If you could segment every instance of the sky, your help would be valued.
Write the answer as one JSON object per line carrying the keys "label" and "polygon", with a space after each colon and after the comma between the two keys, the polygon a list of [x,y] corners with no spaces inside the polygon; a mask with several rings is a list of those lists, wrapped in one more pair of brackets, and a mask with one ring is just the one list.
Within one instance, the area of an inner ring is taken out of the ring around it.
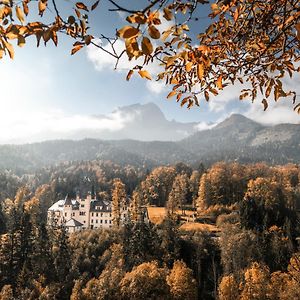
{"label": "sky", "polygon": [[[272,103],[267,112],[263,112],[261,98],[253,103],[238,101],[240,86],[236,85],[225,89],[218,97],[212,98],[208,104],[200,97],[200,107],[196,107],[189,110],[183,108],[174,100],[167,100],[166,96],[171,89],[158,82],[145,80],[135,76],[128,83],[125,79],[126,75],[132,64],[125,60],[120,61],[118,70],[114,70],[114,63],[113,59],[92,45],[71,56],[72,40],[59,35],[59,44],[57,48],[50,43],[45,46],[36,47],[35,39],[29,38],[24,48],[16,49],[15,59],[11,60],[5,56],[0,62],[1,95],[0,100],[0,125],[2,129],[0,135],[0,143],[6,143],[22,141],[32,141],[32,137],[47,131],[48,135],[43,138],[56,138],[56,132],[72,130],[80,128],[117,128],[125,125],[124,120],[116,119],[116,123],[102,123],[96,122],[93,116],[102,115],[110,116],[109,120],[114,120],[115,113],[111,113],[120,107],[138,103],[144,104],[150,102],[157,104],[169,120],[174,119],[181,122],[197,122],[201,123],[200,129],[206,129],[213,123],[221,121],[233,113],[240,113],[259,122],[270,124],[285,123],[299,123],[300,117],[292,109],[293,105],[289,101],[282,100],[276,104]],[[123,26],[124,15],[107,11],[109,7],[107,1],[103,0],[95,12],[91,14],[90,25],[95,36],[103,33],[111,36],[115,33],[115,29]],[[209,7],[205,7],[197,12],[204,25],[210,20],[206,17]],[[72,1],[60,1],[60,10],[67,16]],[[287,84],[298,90],[299,76],[292,80],[287,80]],[[143,1],[127,1],[123,0],[119,3],[130,3],[135,7]],[[159,65],[149,66],[149,71],[153,74],[158,71]],[[169,24],[162,24],[160,28],[162,32]],[[117,49],[121,49],[121,44],[117,44]],[[46,17],[52,15],[48,10]]]}

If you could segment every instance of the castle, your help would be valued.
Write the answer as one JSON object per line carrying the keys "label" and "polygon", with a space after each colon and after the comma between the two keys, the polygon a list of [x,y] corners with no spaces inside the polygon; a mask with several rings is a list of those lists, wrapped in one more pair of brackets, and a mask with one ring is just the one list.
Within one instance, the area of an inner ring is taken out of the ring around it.
{"label": "castle", "polygon": [[[77,193],[76,199],[72,199],[67,196],[66,198],[58,201],[51,206],[48,210],[47,223],[52,226],[64,226],[67,232],[74,232],[82,230],[82,229],[111,228],[113,224],[112,209],[111,201],[100,200],[96,198],[95,194],[89,192],[85,199],[81,198]],[[128,204],[120,208],[120,222],[123,223],[128,215],[129,211]]]}

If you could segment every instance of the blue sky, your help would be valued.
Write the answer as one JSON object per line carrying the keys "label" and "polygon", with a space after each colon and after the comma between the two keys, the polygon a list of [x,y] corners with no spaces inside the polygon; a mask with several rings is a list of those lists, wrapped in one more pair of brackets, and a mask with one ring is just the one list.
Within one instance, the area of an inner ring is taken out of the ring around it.
{"label": "blue sky", "polygon": [[[68,126],[79,120],[83,122],[88,122],[88,116],[93,115],[109,114],[118,107],[138,103],[154,102],[159,106],[169,120],[173,119],[184,122],[189,122],[193,121],[203,123],[203,129],[206,123],[219,121],[236,112],[241,113],[260,122],[271,123],[290,122],[299,124],[300,118],[292,110],[292,104],[283,102],[273,107],[265,114],[262,110],[262,106],[259,99],[254,104],[238,102],[239,87],[233,87],[225,89],[223,94],[214,99],[208,104],[200,98],[200,108],[196,107],[190,110],[183,108],[173,100],[165,100],[169,90],[161,84],[144,80],[134,75],[130,82],[126,82],[125,78],[129,68],[128,63],[124,61],[120,63],[120,70],[115,71],[113,61],[100,51],[94,47],[82,50],[71,57],[72,40],[59,35],[59,44],[57,48],[50,43],[45,47],[36,48],[35,39],[29,39],[23,49],[16,49],[15,59],[11,60],[7,57],[0,61],[2,92],[0,99],[0,125],[3,129],[0,135],[0,143],[10,142],[19,138],[23,141],[45,128],[50,129],[55,127],[55,123]],[[91,15],[90,24],[96,37],[99,33],[114,35],[115,29],[123,26],[122,20],[124,16],[117,13],[107,12],[107,1],[102,0],[96,12]],[[62,11],[67,12],[66,7],[70,6],[71,1],[62,1]],[[207,14],[207,8],[198,11],[198,16],[202,17]],[[133,7],[142,1],[123,1],[119,3],[132,3]],[[297,86],[298,78],[288,83],[292,86]],[[158,66],[150,67],[155,71]],[[202,22],[206,22],[209,20],[204,18]]]}

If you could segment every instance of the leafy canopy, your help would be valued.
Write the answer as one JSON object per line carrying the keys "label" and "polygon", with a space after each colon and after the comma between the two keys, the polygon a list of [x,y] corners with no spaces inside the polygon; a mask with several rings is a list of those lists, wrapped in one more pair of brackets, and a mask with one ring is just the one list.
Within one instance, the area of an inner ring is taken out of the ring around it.
{"label": "leafy canopy", "polygon": [[[58,33],[66,34],[75,40],[71,51],[72,55],[84,47],[92,44],[116,58],[116,67],[121,57],[125,55],[130,60],[136,60],[137,64],[127,73],[127,81],[135,73],[148,80],[153,80],[146,67],[156,60],[162,66],[162,72],[157,74],[157,80],[163,80],[172,88],[167,98],[176,97],[177,102],[190,108],[194,105],[199,105],[199,97],[202,96],[208,101],[210,97],[218,95],[225,87],[240,82],[245,88],[241,91],[240,100],[249,98],[253,101],[260,96],[265,111],[268,107],[268,102],[271,97],[276,101],[283,97],[290,97],[295,104],[297,94],[284,89],[283,79],[287,74],[290,78],[298,71],[300,30],[300,1],[296,0],[220,0],[211,4],[210,25],[195,37],[188,26],[202,21],[197,15],[207,0],[161,0],[143,1],[144,7],[137,10],[130,8],[130,1],[123,7],[118,0],[106,0],[113,7],[109,10],[126,13],[126,25],[119,29],[114,37],[110,38],[100,34],[96,37],[89,33],[88,21],[90,12],[98,8],[99,0],[91,5],[90,1],[76,2],[66,18],[62,18],[58,0],[22,0],[24,1],[0,0],[0,59],[5,53],[14,58],[14,47],[11,40],[16,40],[19,47],[24,46],[29,36],[36,36],[38,47],[42,40],[46,45],[51,40],[56,46],[58,42]],[[115,49],[116,40],[123,40],[124,50],[119,55]],[[110,44],[111,52],[96,41],[100,38]],[[165,22],[170,25],[162,33],[157,26]],[[300,103],[293,108],[300,114]],[[49,11],[52,18],[44,17],[44,13]],[[36,8],[41,18],[36,18]],[[29,17],[30,10],[33,16]],[[33,18],[33,22],[27,21]]]}

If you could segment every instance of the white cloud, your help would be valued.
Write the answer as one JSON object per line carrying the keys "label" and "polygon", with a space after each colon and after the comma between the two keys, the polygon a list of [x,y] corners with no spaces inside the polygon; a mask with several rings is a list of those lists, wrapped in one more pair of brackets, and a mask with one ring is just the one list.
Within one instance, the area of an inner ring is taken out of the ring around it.
{"label": "white cloud", "polygon": [[97,133],[106,132],[114,132],[120,130],[133,120],[134,116],[127,113],[121,113],[118,109],[107,116],[100,117],[83,115],[78,114],[74,115],[65,115],[61,110],[53,110],[49,111],[34,111],[25,114],[20,112],[15,112],[14,114],[2,115],[0,121],[0,126],[3,130],[0,131],[0,143],[18,143],[31,142],[55,138],[65,138],[77,131],[97,131]]}
{"label": "white cloud", "polygon": [[[100,72],[111,70],[114,70],[117,62],[116,58],[106,52],[91,44],[87,48],[87,55],[88,59],[92,62],[96,70]],[[152,81],[146,81],[146,86],[149,91],[159,94],[165,91],[165,86],[164,82],[155,82],[157,74],[163,70],[158,61],[154,60],[153,62],[144,67],[152,76]],[[121,72],[125,74],[131,69],[138,65],[142,66],[145,60],[141,57],[137,59],[132,59],[130,62],[125,52],[118,62],[117,66],[116,71]],[[118,39],[114,44],[114,50],[109,43],[98,40],[97,43],[103,47],[107,51],[112,53],[114,51],[119,56],[123,51],[125,47],[124,45],[124,41]],[[155,26],[162,32],[174,25],[174,21],[168,21],[163,18],[161,18],[162,24]],[[154,49],[158,46],[152,41]],[[123,14],[119,16],[123,19],[126,17]]]}
{"label": "white cloud", "polygon": [[210,124],[205,122],[201,122],[199,123],[195,126],[195,130],[200,131],[205,131],[203,130],[211,129],[217,125],[217,123]]}
{"label": "white cloud", "polygon": [[146,87],[152,92],[156,94],[160,94],[167,91],[167,87],[164,82],[160,81],[156,81],[152,80],[153,81],[147,81],[146,83]]}

